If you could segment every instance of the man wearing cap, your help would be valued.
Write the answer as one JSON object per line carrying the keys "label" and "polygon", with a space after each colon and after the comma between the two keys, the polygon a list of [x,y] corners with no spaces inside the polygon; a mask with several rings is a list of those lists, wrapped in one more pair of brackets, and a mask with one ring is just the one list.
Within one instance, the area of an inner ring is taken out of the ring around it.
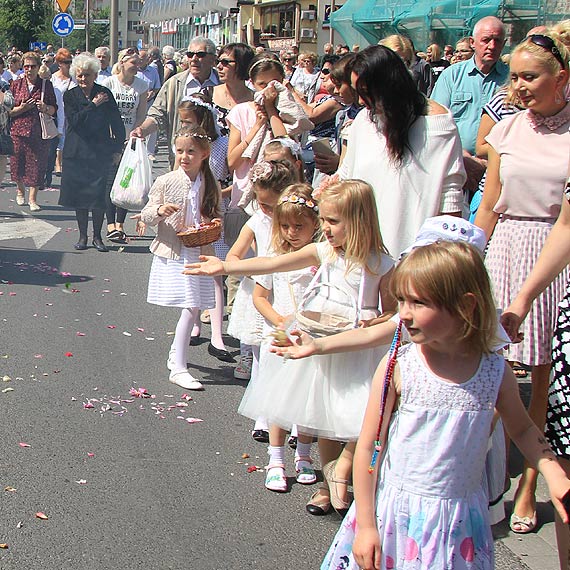
{"label": "man wearing cap", "polygon": [[161,126],[167,131],[167,138],[170,142],[169,147],[169,156],[172,165],[174,158],[172,151],[173,136],[177,131],[179,127],[177,108],[183,97],[199,92],[206,93],[211,97],[213,87],[219,84],[219,80],[213,69],[216,62],[216,51],[215,44],[209,39],[202,37],[196,37],[190,43],[187,54],[189,66],[187,70],[176,75],[164,83],[150,109],[144,122],[136,129],[132,131],[131,136],[145,137],[154,132]]}

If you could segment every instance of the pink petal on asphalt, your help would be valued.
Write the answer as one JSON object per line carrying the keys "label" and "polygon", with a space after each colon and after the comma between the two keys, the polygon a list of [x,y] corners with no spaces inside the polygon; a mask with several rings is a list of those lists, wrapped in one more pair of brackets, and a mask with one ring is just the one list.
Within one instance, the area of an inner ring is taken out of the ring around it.
{"label": "pink petal on asphalt", "polygon": [[31,445],[27,443],[21,442],[20,441],[19,446],[23,448],[27,448],[31,447]]}

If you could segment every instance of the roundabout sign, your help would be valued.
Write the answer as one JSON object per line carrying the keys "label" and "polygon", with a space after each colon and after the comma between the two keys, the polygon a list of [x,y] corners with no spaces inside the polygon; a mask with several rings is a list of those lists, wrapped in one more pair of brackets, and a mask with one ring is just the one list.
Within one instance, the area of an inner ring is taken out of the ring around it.
{"label": "roundabout sign", "polygon": [[73,31],[74,27],[74,21],[70,14],[63,12],[55,15],[52,22],[52,28],[55,34],[61,37],[68,36]]}

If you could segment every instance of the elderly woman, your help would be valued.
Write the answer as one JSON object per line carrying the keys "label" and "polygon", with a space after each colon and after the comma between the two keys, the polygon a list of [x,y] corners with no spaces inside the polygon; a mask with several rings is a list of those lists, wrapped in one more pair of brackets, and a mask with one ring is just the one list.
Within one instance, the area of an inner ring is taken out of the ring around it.
{"label": "elderly woman", "polygon": [[43,185],[47,166],[50,141],[42,139],[40,119],[40,112],[53,116],[57,110],[56,98],[53,87],[50,81],[41,79],[38,74],[41,63],[40,57],[31,51],[23,55],[24,74],[12,82],[11,89],[14,99],[14,106],[10,113],[12,120],[11,134],[14,142],[14,153],[10,161],[11,179],[17,183],[16,203],[20,206],[25,205],[25,195],[26,185],[30,187],[29,196],[29,205],[32,212],[41,210],[36,200],[39,187]]}
{"label": "elderly woman", "polygon": [[312,102],[317,91],[317,85],[320,75],[320,70],[316,68],[317,60],[317,55],[314,53],[301,53],[298,58],[298,66],[289,81],[298,94],[308,103]]}
{"label": "elderly woman", "polygon": [[87,231],[89,210],[92,214],[93,236],[93,245],[100,252],[108,251],[101,238],[101,232],[106,206],[106,187],[109,168],[113,160],[119,160],[125,137],[125,130],[121,116],[112,93],[105,87],[95,83],[100,66],[98,59],[90,54],[82,53],[74,58],[71,72],[75,77],[78,85],[64,93],[65,115],[67,127],[65,145],[63,151],[63,170],[59,204],[65,207],[75,209],[79,232],[79,241],[73,246],[78,250],[85,250],[87,246]]}

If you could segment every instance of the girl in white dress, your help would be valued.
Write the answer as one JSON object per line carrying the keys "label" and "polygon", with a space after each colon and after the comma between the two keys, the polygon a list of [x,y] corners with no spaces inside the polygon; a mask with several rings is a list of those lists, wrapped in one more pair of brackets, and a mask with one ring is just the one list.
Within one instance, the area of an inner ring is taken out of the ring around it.
{"label": "girl in white dress", "polygon": [[[286,429],[297,423],[304,431],[319,436],[319,450],[327,485],[314,494],[307,506],[309,513],[317,515],[327,514],[331,505],[342,514],[348,509],[348,482],[352,468],[352,456],[361,425],[372,376],[381,357],[385,352],[384,346],[347,354],[316,356],[308,359],[304,365],[291,370],[285,368],[267,379],[267,389],[248,405],[248,415],[267,411],[270,421]],[[331,185],[322,192],[319,203],[321,226],[326,241],[306,246],[297,251],[271,258],[261,258],[232,262],[209,258],[202,264],[192,264],[187,273],[197,275],[238,274],[261,274],[320,266],[319,276],[336,290],[346,295],[342,299],[335,293],[328,296],[323,286],[320,299],[337,305],[339,311],[347,302],[356,308],[358,325],[368,327],[381,312],[393,309],[395,304],[388,290],[393,262],[385,252],[380,233],[373,191],[369,185],[361,181],[351,180]]]}
{"label": "girl in white dress", "polygon": [[375,375],[354,459],[354,481],[355,501],[345,519],[322,565],[322,570],[363,569],[425,570],[435,568],[461,570],[491,570],[494,566],[494,544],[488,517],[487,495],[481,482],[493,412],[496,405],[512,438],[531,462],[538,465],[549,486],[554,505],[566,523],[568,518],[561,500],[570,490],[570,484],[543,436],[528,415],[520,399],[516,379],[502,356],[493,352],[497,329],[496,308],[481,253],[471,245],[461,242],[437,242],[414,249],[396,268],[392,281],[392,291],[398,300],[400,318],[413,342],[399,349],[400,324],[388,357],[382,361]]}
{"label": "girl in white dress", "polygon": [[[273,210],[277,203],[279,197],[286,187],[297,181],[295,170],[289,161],[261,161],[252,167],[249,176],[256,200],[257,209],[241,230],[236,241],[226,256],[226,260],[239,260],[251,254],[252,248],[260,257],[267,254],[270,240]],[[252,296],[255,283],[250,277],[243,277],[235,297],[234,303],[227,330],[228,334],[240,340],[240,363],[234,371],[234,378],[249,380],[257,375],[259,364],[259,348],[263,335],[264,320],[255,308]],[[251,436],[258,441],[268,442],[267,422],[262,418],[257,416]]]}
{"label": "girl in white dress", "polygon": [[[240,413],[252,417],[248,412],[248,402],[259,400],[258,391],[265,392],[267,379],[283,370],[283,359],[269,352],[272,336],[280,332],[284,338],[284,332],[292,322],[296,310],[307,287],[314,277],[313,268],[308,267],[298,270],[257,277],[253,295],[254,305],[266,321],[263,331],[264,337],[260,353],[259,373],[249,384],[239,409]],[[319,227],[318,206],[311,196],[312,188],[306,184],[293,184],[287,188],[279,198],[273,214],[272,236],[270,254],[279,255],[298,250],[313,241]],[[270,457],[264,486],[271,491],[286,492],[288,487],[285,472],[285,440],[287,432],[277,424],[272,424],[269,430],[269,444],[268,453]],[[303,433],[300,427],[295,455],[295,469],[297,482],[304,484],[312,484],[316,482],[316,476],[312,464],[311,454],[312,436]],[[290,371],[301,364],[292,361],[286,365]]]}
{"label": "girl in white dress", "polygon": [[209,167],[210,146],[206,132],[199,128],[182,128],[175,137],[175,170],[157,178],[150,191],[148,203],[141,212],[141,221],[146,224],[158,226],[157,235],[150,248],[154,255],[149,281],[147,301],[155,305],[180,307],[182,311],[176,330],[167,365],[171,371],[169,379],[173,383],[190,390],[201,390],[203,385],[189,373],[187,366],[188,348],[192,329],[199,316],[200,310],[214,306],[214,294],[213,279],[193,277],[189,280],[182,275],[184,265],[197,259],[202,252],[200,247],[189,248],[183,245],[176,233],[187,227],[197,226],[219,217],[220,190]]}

